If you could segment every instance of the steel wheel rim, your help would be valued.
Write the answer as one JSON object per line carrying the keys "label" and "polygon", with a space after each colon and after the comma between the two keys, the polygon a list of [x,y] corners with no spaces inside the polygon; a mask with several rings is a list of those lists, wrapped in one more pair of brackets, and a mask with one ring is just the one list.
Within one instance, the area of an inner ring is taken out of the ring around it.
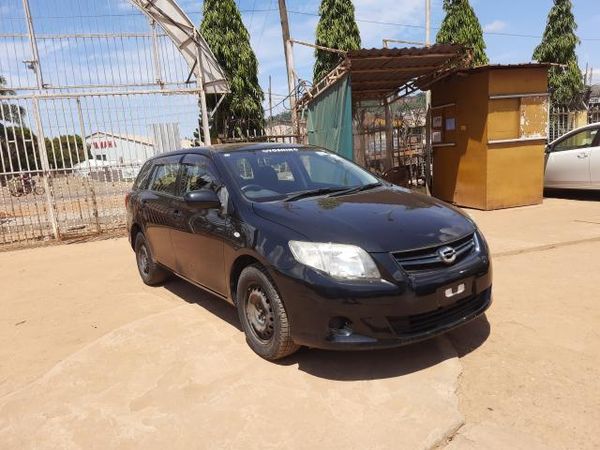
{"label": "steel wheel rim", "polygon": [[247,320],[253,335],[260,341],[267,344],[272,338],[274,333],[274,316],[270,300],[264,291],[259,287],[253,287],[248,290],[246,298],[245,312]]}
{"label": "steel wheel rim", "polygon": [[148,252],[145,245],[141,245],[138,252],[138,267],[141,273],[145,276],[149,275],[150,268]]}

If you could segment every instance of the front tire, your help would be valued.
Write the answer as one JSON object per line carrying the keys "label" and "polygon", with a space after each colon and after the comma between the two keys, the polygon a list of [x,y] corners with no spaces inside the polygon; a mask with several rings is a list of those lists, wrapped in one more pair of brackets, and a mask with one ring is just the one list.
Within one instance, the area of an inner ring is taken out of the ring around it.
{"label": "front tire", "polygon": [[154,260],[150,249],[143,234],[141,232],[137,234],[135,241],[135,251],[138,270],[144,283],[150,286],[154,286],[163,283],[170,275],[168,271],[157,264]]}
{"label": "front tire", "polygon": [[239,318],[246,336],[247,343],[255,353],[268,360],[280,359],[297,351],[299,347],[292,339],[288,318],[282,301],[273,283],[265,269],[261,265],[256,264],[247,267],[243,270],[237,284],[236,302]]}

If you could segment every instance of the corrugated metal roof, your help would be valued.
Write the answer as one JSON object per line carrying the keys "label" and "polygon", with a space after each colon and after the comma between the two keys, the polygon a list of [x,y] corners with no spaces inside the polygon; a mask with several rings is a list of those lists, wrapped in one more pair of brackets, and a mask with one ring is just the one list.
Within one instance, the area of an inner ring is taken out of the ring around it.
{"label": "corrugated metal roof", "polygon": [[460,70],[460,72],[477,72],[489,70],[517,69],[538,68],[546,68],[552,66],[560,66],[560,64],[546,63],[528,62],[526,63],[502,64],[490,64],[467,69]]}
{"label": "corrugated metal roof", "polygon": [[444,68],[450,67],[453,61],[458,62],[464,55],[464,47],[457,45],[437,44],[430,47],[418,47],[383,49],[365,49],[348,52],[348,58],[350,62],[350,72],[352,83],[352,91],[353,99],[360,100],[379,98],[385,95],[390,95],[409,82],[418,80]]}
{"label": "corrugated metal roof", "polygon": [[449,44],[435,44],[428,47],[413,47],[391,48],[377,48],[353,50],[347,52],[347,55],[353,58],[364,58],[382,56],[394,57],[405,56],[415,56],[428,55],[435,53],[455,54],[462,51],[463,47],[459,45]]}

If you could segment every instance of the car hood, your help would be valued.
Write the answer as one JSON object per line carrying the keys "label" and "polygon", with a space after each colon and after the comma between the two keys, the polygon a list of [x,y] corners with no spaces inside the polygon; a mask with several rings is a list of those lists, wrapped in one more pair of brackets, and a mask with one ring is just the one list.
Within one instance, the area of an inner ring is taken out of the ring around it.
{"label": "car hood", "polygon": [[253,207],[256,213],[263,218],[287,227],[306,236],[311,242],[331,242],[357,245],[370,252],[399,251],[437,245],[457,239],[475,231],[473,223],[459,210],[436,199],[398,188],[386,186],[354,194],[335,197],[322,196],[287,202],[276,202],[254,203]]}

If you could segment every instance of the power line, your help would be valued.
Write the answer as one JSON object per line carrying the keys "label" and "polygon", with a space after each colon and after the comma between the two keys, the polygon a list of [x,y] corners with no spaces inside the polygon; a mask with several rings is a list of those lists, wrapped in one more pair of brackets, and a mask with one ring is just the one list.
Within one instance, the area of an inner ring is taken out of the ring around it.
{"label": "power line", "polygon": [[[396,26],[407,27],[405,28],[423,29],[427,28],[423,25],[419,25],[391,22],[357,18],[356,21],[357,22],[381,25]],[[494,35],[501,36],[512,37],[535,38],[540,39],[543,37],[540,35],[522,34],[513,33],[493,32],[486,32],[482,32],[487,35]],[[313,16],[320,17],[318,13],[304,12],[289,10],[287,11],[291,14]],[[600,38],[580,38],[580,40],[585,41],[600,41]],[[432,27],[432,29],[439,29],[439,27]]]}
{"label": "power line", "polygon": [[[60,19],[91,18],[100,18],[141,16],[141,13],[133,12],[131,13],[120,13],[104,14],[82,15],[58,16],[51,16],[35,17],[35,20]],[[364,23],[388,26],[396,26],[408,28],[424,30],[426,26],[394,22],[382,21],[356,18],[356,22]],[[484,31],[483,34],[487,35],[508,37],[529,38],[541,39],[543,35],[497,32],[488,32]],[[278,10],[275,8],[253,9],[241,9],[240,13],[244,14],[265,13],[269,13]],[[292,14],[316,17],[320,17],[318,13],[307,12],[288,10],[288,13]],[[580,37],[580,41],[600,41],[600,38],[590,37]],[[0,20],[24,20],[24,17],[1,17]],[[200,12],[189,12],[188,15],[193,16],[197,16],[203,14]],[[432,27],[432,29],[439,29],[439,27]]]}

